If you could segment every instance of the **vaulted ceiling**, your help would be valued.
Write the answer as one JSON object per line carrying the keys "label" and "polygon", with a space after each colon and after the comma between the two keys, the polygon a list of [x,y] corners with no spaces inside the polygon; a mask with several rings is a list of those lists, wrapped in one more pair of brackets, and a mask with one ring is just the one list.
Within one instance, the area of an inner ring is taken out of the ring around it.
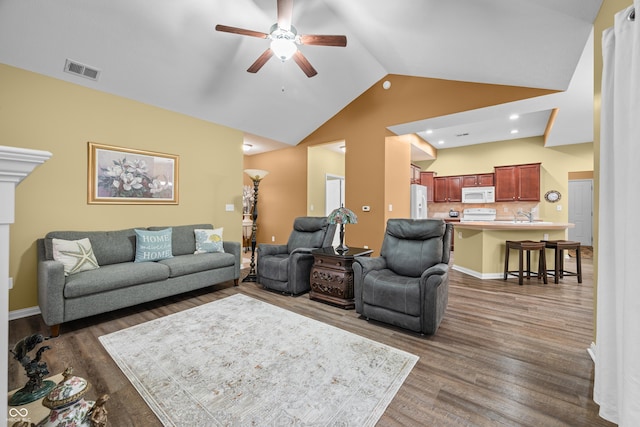
{"label": "vaulted ceiling", "polygon": [[[268,40],[214,31],[216,23],[268,33],[277,18],[276,0],[0,0],[0,62],[241,130],[258,141],[273,141],[284,146],[297,144],[352,101],[389,74],[551,89],[563,92],[521,102],[519,109],[540,135],[553,108],[561,108],[556,121],[558,132],[550,145],[592,141],[593,75],[592,25],[603,0],[397,0],[293,0],[292,22],[300,34],[345,34],[348,40],[347,47],[300,46],[300,50],[319,73],[309,79],[293,61],[282,62],[273,57],[256,74],[245,71],[268,46]],[[498,106],[480,110],[396,125],[389,129],[398,134],[417,133],[427,139],[427,128],[446,135],[474,128],[475,143],[491,140],[496,120],[503,120],[513,106]],[[67,59],[99,71],[96,81],[64,71]]]}

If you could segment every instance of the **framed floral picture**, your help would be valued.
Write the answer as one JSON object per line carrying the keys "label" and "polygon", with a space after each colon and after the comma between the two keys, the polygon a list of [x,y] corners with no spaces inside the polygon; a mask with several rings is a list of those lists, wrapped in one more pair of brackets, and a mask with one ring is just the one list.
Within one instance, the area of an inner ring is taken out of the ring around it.
{"label": "framed floral picture", "polygon": [[111,146],[89,142],[88,147],[88,204],[178,204],[178,184],[179,156]]}

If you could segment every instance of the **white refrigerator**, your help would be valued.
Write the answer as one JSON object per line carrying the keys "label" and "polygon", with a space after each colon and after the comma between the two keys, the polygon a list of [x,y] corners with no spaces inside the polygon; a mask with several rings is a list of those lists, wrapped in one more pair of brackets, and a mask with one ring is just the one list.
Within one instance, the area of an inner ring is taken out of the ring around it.
{"label": "white refrigerator", "polygon": [[410,211],[411,219],[427,219],[427,188],[428,187],[416,184],[411,184],[411,204]]}

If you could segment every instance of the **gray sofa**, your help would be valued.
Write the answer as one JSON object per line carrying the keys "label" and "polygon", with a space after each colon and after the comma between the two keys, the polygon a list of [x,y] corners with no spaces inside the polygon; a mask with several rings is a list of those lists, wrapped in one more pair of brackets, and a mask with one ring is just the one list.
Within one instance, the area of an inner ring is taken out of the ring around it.
{"label": "gray sofa", "polygon": [[[213,229],[211,224],[172,226],[171,244],[173,257],[156,262],[134,262],[136,251],[136,234],[134,228],[114,231],[53,231],[37,241],[38,263],[38,302],[44,321],[51,329],[51,336],[57,336],[62,323],[205,287],[230,281],[237,285],[240,276],[241,256],[241,247],[239,242],[223,241],[224,252],[195,254],[196,243],[194,229]],[[65,276],[63,264],[54,260],[52,238],[70,240],[89,239],[99,268]],[[137,228],[157,231],[170,227]]]}

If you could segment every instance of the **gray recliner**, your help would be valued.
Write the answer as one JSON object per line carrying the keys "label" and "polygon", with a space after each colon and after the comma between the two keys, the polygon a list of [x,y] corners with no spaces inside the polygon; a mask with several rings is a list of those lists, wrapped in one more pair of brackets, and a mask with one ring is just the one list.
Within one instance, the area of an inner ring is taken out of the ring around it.
{"label": "gray recliner", "polygon": [[328,224],[327,217],[299,217],[294,220],[293,229],[286,245],[260,244],[257,249],[257,281],[266,288],[295,295],[310,291],[310,273],[314,260],[310,250],[314,249],[331,246],[336,228],[336,224]]}
{"label": "gray recliner", "polygon": [[436,219],[388,219],[380,256],[371,258],[356,257],[353,264],[354,276],[355,310],[368,319],[372,319],[424,334],[434,334],[438,328],[443,317],[448,303],[449,265],[452,225]]}

